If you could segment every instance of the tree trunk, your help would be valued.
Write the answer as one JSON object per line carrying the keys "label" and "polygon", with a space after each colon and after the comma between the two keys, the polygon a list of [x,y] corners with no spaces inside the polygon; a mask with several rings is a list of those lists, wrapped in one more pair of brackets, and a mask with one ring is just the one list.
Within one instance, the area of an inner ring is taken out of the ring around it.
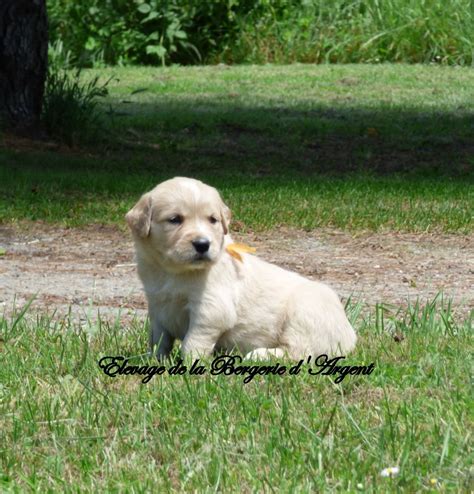
{"label": "tree trunk", "polygon": [[0,114],[10,127],[22,131],[30,131],[38,128],[41,111],[47,68],[48,38],[46,0],[0,0]]}

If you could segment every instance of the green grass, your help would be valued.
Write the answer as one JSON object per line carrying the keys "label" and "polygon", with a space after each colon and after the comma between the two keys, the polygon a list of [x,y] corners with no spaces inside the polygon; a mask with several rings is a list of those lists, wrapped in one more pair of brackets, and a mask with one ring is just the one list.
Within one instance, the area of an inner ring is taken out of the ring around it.
{"label": "green grass", "polygon": [[240,28],[235,41],[224,47],[218,46],[214,59],[235,62],[264,63],[268,62],[285,63],[297,62],[310,63],[413,62],[417,63],[436,62],[469,65],[472,61],[473,46],[472,35],[472,3],[468,0],[452,0],[448,2],[441,0],[418,1],[396,0],[357,0],[348,2],[343,0],[311,0],[305,2],[293,1],[268,2],[266,7],[253,15],[241,16],[239,24]]}
{"label": "green grass", "polygon": [[162,180],[177,175],[198,177],[220,188],[241,228],[259,230],[284,225],[308,229],[327,226],[353,230],[374,230],[471,232],[473,216],[474,73],[470,69],[429,66],[382,65],[312,66],[295,65],[285,67],[267,66],[263,67],[123,68],[88,72],[87,76],[116,77],[109,85],[110,94],[103,106],[110,118],[106,129],[81,148],[58,147],[14,141],[0,148],[0,223],[36,220],[79,226],[93,222],[123,224],[123,216],[141,194]]}
{"label": "green grass", "polygon": [[[469,363],[473,352],[472,319],[454,315],[449,302],[439,297],[423,305],[416,303],[403,310],[380,305],[364,316],[359,305],[350,305],[347,313],[360,334],[358,349],[348,360],[353,364],[376,364],[371,376],[348,376],[337,386],[330,377],[308,375],[306,366],[299,376],[260,376],[245,385],[241,376],[156,376],[147,384],[141,384],[138,376],[107,377],[98,367],[97,361],[105,355],[138,355],[146,349],[147,331],[140,320],[124,327],[119,323],[88,320],[79,325],[68,318],[29,311],[0,319],[0,408],[0,487],[1,491],[114,492],[374,492],[468,492],[473,459],[471,438],[473,405],[469,382]],[[401,474],[392,480],[379,476],[382,468],[399,465]],[[154,365],[143,356],[134,361]],[[437,479],[437,486],[429,486],[430,479]]]}
{"label": "green grass", "polygon": [[[270,229],[280,225],[290,226],[308,230],[320,227],[333,227],[352,230],[381,230],[417,232],[472,232],[473,187],[456,181],[415,181],[361,177],[353,177],[348,179],[326,178],[310,181],[280,178],[269,178],[263,181],[252,182],[240,177],[232,178],[232,184],[225,178],[216,178],[211,175],[199,174],[198,177],[218,187],[232,210],[235,221],[234,228],[241,231]],[[21,177],[11,189],[3,193],[7,198],[0,208],[4,221],[15,222],[19,220],[45,220],[73,226],[80,226],[96,222],[124,225],[124,214],[133,206],[140,194],[168,175],[148,174],[144,176],[118,177],[113,173],[99,172],[82,173],[78,176],[54,172],[42,173],[42,179],[50,183],[43,184],[35,177],[32,182],[30,174]],[[0,180],[7,176],[0,174]]]}

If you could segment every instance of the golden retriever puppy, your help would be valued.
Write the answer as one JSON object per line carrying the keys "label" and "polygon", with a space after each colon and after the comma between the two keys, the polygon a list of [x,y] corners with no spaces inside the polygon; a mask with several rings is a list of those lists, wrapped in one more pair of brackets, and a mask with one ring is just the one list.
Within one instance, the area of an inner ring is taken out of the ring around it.
{"label": "golden retriever puppy", "polygon": [[356,335],[335,292],[329,287],[278,267],[247,253],[235,257],[225,248],[233,243],[228,231],[231,212],[215,189],[195,179],[177,177],[162,183],[144,195],[125,217],[132,232],[136,249],[138,272],[147,296],[150,321],[150,346],[159,359],[169,354],[175,339],[182,340],[182,352],[193,357],[210,355],[214,351],[231,351],[250,352],[250,358],[287,355],[294,359],[323,354],[344,355],[355,347]]}

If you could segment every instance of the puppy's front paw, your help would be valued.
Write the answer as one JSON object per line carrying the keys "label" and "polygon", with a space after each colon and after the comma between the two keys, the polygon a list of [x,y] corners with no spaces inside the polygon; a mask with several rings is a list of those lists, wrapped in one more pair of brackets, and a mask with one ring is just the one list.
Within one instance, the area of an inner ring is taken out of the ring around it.
{"label": "puppy's front paw", "polygon": [[285,356],[285,351],[280,348],[270,348],[272,349],[264,348],[259,348],[250,352],[245,355],[245,360],[266,360],[274,358],[281,358]]}

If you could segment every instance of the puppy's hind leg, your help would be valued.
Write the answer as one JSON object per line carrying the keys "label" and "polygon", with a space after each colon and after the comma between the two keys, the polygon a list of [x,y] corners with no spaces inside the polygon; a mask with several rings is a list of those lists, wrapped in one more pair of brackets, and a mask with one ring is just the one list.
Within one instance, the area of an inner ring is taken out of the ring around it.
{"label": "puppy's hind leg", "polygon": [[283,346],[287,348],[292,358],[297,359],[305,358],[309,355],[315,357],[322,354],[344,356],[354,348],[357,337],[345,313],[344,308],[335,292],[329,286],[316,282],[310,282],[297,287],[288,302],[287,321],[281,339]]}
{"label": "puppy's hind leg", "polygon": [[274,358],[281,358],[288,354],[283,349],[279,348],[258,348],[246,354],[244,358],[246,360],[266,360]]}

